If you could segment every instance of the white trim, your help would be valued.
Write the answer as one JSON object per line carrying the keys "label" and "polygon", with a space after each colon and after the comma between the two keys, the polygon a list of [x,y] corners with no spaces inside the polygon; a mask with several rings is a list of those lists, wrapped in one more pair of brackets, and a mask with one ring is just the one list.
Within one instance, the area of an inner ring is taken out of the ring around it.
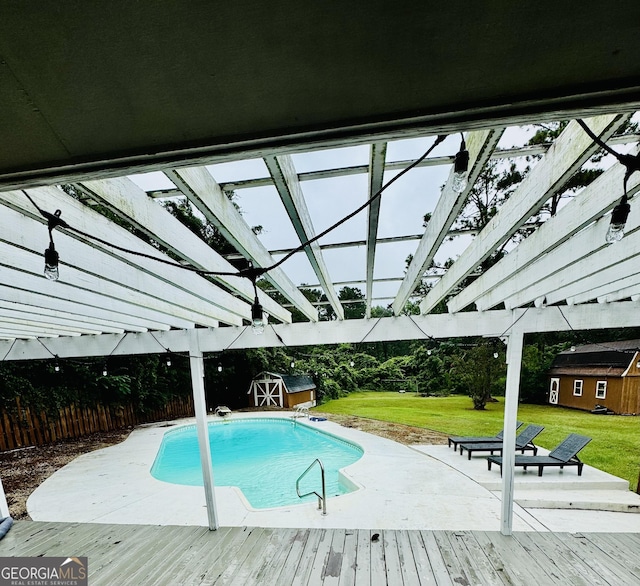
{"label": "white trim", "polygon": [[636,352],[625,370],[622,374],[621,377],[627,377],[632,367],[635,365],[635,368],[638,369],[640,368],[640,353]]}
{"label": "white trim", "polygon": [[580,379],[574,379],[573,384],[573,396],[581,397],[583,394],[584,381]]}
{"label": "white trim", "polygon": [[[596,399],[606,399],[607,384],[607,380],[600,380],[596,382],[596,388],[595,395]],[[603,385],[602,389],[601,389],[603,393],[602,396],[599,396],[600,388],[601,385]]]}

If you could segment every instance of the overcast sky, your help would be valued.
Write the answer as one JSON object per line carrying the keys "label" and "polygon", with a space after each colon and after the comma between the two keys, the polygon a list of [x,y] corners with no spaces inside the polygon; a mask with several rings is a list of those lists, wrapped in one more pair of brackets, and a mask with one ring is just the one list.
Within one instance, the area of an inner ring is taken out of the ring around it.
{"label": "overcast sky", "polygon": [[[424,230],[422,224],[424,214],[433,210],[450,171],[450,165],[414,168],[382,194],[378,238],[421,234]],[[367,174],[300,182],[316,233],[325,229],[361,205],[367,197]],[[274,186],[236,190],[237,202],[249,226],[261,225],[264,229],[259,238],[268,250],[296,247],[300,244]],[[331,149],[292,155],[297,173],[358,165],[368,165],[369,145]],[[332,281],[364,280],[366,268],[365,247],[359,247],[325,250],[324,255]],[[415,252],[418,240],[377,246],[374,278],[403,277],[406,256]],[[270,176],[262,159],[255,159],[208,166],[217,183]],[[386,161],[415,160],[424,153],[434,141],[433,137],[388,142]],[[367,211],[364,211],[323,238],[321,244],[360,240],[366,239]],[[298,253],[284,264],[283,268],[295,284],[317,284],[317,279],[304,253]],[[523,145],[535,131],[532,126],[507,129],[499,143],[499,149]],[[150,190],[172,187],[172,183],[160,172],[130,177],[143,189]],[[469,243],[470,237],[460,237],[444,244],[436,259],[439,263],[457,257]],[[393,300],[400,282],[374,284],[374,305],[386,306]],[[460,135],[450,135],[430,156],[454,155],[460,146]],[[385,182],[392,178],[395,172],[386,172]],[[356,284],[364,293],[365,285]]]}

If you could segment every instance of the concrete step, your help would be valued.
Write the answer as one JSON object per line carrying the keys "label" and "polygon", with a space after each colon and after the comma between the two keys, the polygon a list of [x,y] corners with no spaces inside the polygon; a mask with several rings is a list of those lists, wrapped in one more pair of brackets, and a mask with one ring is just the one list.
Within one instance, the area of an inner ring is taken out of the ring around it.
{"label": "concrete step", "polygon": [[[634,513],[640,513],[640,495],[628,490],[558,490],[553,492],[538,490],[515,490],[514,500],[517,504],[526,509],[571,509],[594,510]],[[500,499],[500,493],[496,490],[495,495]]]}

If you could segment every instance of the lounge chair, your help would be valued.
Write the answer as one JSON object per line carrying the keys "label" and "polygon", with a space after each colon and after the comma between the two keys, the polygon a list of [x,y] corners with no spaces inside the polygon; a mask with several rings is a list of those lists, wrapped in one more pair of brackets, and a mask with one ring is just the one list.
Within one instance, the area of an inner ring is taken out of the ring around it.
{"label": "lounge chair", "polygon": [[[534,456],[516,455],[515,460],[515,466],[522,466],[526,472],[527,467],[532,466],[538,466],[538,476],[542,476],[543,470],[545,466],[558,466],[562,469],[566,466],[578,466],[578,477],[582,474],[583,464],[577,456],[578,452],[590,442],[591,438],[576,434],[571,434],[546,456]],[[502,456],[488,456],[488,469],[491,470],[492,462],[499,465],[502,473]]]}
{"label": "lounge chair", "polygon": [[[494,436],[452,436],[448,438],[448,446],[451,447],[453,445],[455,451],[460,443],[480,443],[494,441],[501,441],[503,436],[503,431],[501,431]],[[524,424],[517,420],[516,425],[516,430]]]}
{"label": "lounge chair", "polygon": [[[537,448],[533,443],[533,439],[543,431],[544,426],[536,425],[529,425],[515,438],[515,446],[523,455],[525,451],[533,451],[533,455],[537,455]],[[459,444],[461,456],[464,450],[468,450],[468,459],[470,460],[473,452],[490,452],[492,456],[494,452],[501,453],[503,448],[502,439],[489,442],[469,443],[463,443]]]}
{"label": "lounge chair", "polygon": [[216,407],[214,412],[216,416],[224,417],[231,414],[233,412],[226,406],[220,406]]}

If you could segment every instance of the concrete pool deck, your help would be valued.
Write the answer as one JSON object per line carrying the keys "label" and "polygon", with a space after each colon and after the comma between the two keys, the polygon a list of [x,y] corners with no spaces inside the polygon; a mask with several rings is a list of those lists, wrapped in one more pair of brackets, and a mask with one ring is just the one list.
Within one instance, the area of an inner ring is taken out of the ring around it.
{"label": "concrete pool deck", "polygon": [[[346,469],[346,475],[363,488],[354,492],[327,500],[327,517],[320,514],[314,502],[273,509],[252,510],[236,488],[216,487],[215,492],[219,525],[227,526],[306,528],[467,530],[496,531],[500,529],[500,475],[498,469],[487,472],[485,458],[475,457],[470,461],[445,446],[408,446],[327,421],[311,422],[304,419],[305,423],[359,444],[364,450],[363,458]],[[203,488],[170,484],[154,479],[149,472],[165,432],[180,425],[194,424],[194,418],[137,427],[122,444],[82,455],[50,477],[33,492],[26,505],[32,520],[91,523],[166,525],[208,525]],[[640,496],[627,490],[627,482],[586,466],[581,478],[570,468],[560,474],[557,469],[546,470],[541,480],[531,471],[525,476],[517,471],[513,531],[607,531],[640,532],[640,514],[622,512],[640,505]],[[589,501],[594,509],[603,503],[623,503],[610,511],[555,509]],[[248,417],[292,417],[292,412],[234,413],[230,419]]]}

